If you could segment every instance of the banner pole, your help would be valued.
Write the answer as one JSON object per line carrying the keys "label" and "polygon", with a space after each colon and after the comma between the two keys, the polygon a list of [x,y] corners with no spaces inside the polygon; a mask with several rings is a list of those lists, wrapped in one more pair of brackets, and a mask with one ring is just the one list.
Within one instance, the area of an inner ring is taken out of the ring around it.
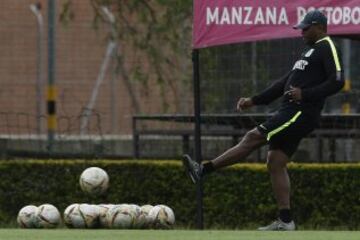
{"label": "banner pole", "polygon": [[56,121],[56,102],[55,79],[55,62],[56,58],[55,39],[56,17],[56,5],[55,0],[48,0],[48,88],[47,103],[48,125],[48,142],[47,147],[50,154],[52,154],[55,137]]}
{"label": "banner pole", "polygon": [[[200,92],[200,82],[199,59],[199,49],[194,49],[192,53],[193,66],[194,94],[194,118],[195,124],[194,135],[195,155],[195,159],[200,165],[202,161],[201,148],[201,115]],[[203,230],[203,183],[202,179],[197,183],[196,188],[197,210],[197,228]]]}

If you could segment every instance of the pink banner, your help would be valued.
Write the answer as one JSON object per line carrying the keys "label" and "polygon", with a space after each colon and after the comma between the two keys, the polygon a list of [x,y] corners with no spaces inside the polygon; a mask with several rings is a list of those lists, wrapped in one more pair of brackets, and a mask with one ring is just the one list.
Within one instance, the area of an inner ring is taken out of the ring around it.
{"label": "pink banner", "polygon": [[297,37],[301,37],[301,31],[292,29],[292,26],[301,21],[306,13],[311,10],[318,9],[324,13],[328,19],[328,33],[331,35],[347,35],[360,34],[360,0],[273,0],[194,0],[194,11],[193,48],[200,48],[233,43],[284,38]]}

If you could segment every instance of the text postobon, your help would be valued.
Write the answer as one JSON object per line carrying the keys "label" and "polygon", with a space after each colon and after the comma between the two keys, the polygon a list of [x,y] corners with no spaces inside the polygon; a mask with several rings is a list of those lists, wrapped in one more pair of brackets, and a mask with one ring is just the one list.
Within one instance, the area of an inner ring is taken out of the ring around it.
{"label": "text postobon", "polygon": [[[290,11],[284,7],[258,7],[244,6],[238,7],[235,6],[231,7],[206,7],[206,25],[283,25],[295,24],[289,21],[289,16],[292,14],[296,14],[297,23],[301,21],[306,13],[316,8],[312,7],[307,8],[303,7],[297,7],[294,11]],[[324,12],[328,19],[328,25],[360,25],[360,6],[355,7],[321,7],[316,9]]]}

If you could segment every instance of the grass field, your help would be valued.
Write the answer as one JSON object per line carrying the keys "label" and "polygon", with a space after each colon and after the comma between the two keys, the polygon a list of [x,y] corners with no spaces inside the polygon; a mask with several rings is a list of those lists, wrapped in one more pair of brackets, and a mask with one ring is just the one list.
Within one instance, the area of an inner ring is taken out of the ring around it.
{"label": "grass field", "polygon": [[284,232],[269,232],[247,231],[212,231],[206,230],[202,231],[186,230],[171,230],[167,231],[151,230],[70,230],[66,229],[50,230],[38,230],[8,229],[0,229],[0,240],[63,240],[67,239],[76,240],[129,240],[210,240],[280,240],[356,240],[360,239],[360,231],[306,231]]}

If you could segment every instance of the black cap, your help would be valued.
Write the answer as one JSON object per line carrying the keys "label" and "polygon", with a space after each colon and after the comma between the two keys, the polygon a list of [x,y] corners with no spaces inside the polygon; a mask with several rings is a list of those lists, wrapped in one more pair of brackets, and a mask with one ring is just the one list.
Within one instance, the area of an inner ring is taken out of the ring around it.
{"label": "black cap", "polygon": [[304,29],[314,24],[328,25],[327,24],[327,19],[325,15],[320,11],[318,10],[314,10],[307,13],[302,21],[298,24],[292,27],[295,29]]}

